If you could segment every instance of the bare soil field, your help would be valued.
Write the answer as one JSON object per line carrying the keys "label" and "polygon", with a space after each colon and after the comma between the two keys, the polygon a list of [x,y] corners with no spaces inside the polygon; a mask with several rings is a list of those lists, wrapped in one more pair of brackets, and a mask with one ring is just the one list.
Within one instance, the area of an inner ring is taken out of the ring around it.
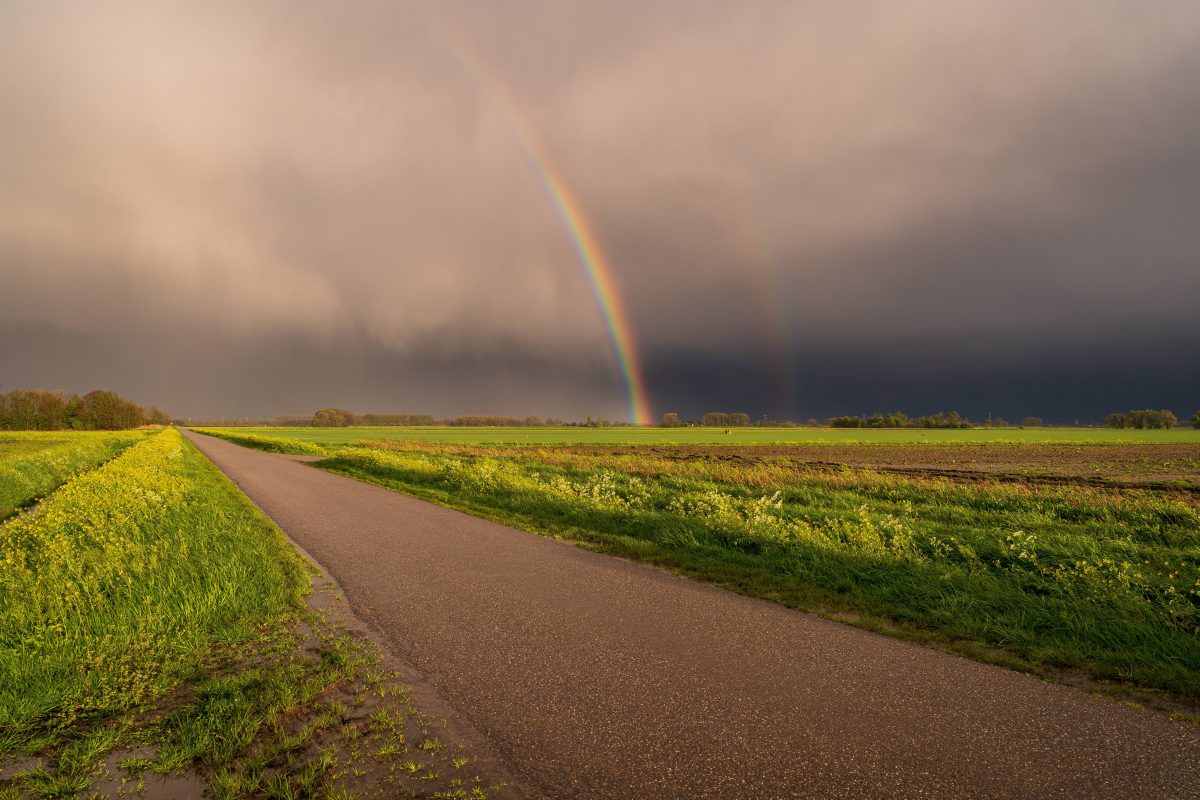
{"label": "bare soil field", "polygon": [[1061,483],[1084,483],[1115,486],[1159,486],[1200,491],[1200,444],[1123,444],[1099,445],[1041,444],[899,444],[810,445],[735,445],[615,447],[574,447],[564,448],[579,455],[650,455],[672,460],[754,463],[790,462],[803,467],[849,467],[963,478],[982,477]]}

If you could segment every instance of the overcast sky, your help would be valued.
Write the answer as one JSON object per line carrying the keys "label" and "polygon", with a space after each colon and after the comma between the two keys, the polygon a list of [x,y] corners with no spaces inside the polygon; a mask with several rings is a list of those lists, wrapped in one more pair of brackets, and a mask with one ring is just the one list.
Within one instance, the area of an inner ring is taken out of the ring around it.
{"label": "overcast sky", "polygon": [[1087,420],[1124,407],[1200,408],[1200,4],[1193,1],[779,2],[606,2],[559,0],[316,3],[297,0],[87,3],[13,0],[0,6],[0,388],[113,389],[184,416],[263,416],[335,405],[363,411],[629,417],[626,396],[602,314],[573,248],[505,112],[533,134],[590,219],[614,269],[655,412],[725,410],[801,418],[892,409]]}

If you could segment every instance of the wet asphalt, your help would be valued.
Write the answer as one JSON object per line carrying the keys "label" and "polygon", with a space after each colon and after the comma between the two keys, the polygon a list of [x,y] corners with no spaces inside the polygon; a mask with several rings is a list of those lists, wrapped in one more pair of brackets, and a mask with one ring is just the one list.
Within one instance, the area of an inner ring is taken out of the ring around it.
{"label": "wet asphalt", "polygon": [[852,628],[470,516],[294,461],[185,431],[186,435],[339,582],[355,614],[367,623],[393,655],[423,674],[444,703],[482,735],[490,752],[516,780],[511,792],[542,798],[1200,798],[1200,728],[1021,674]]}

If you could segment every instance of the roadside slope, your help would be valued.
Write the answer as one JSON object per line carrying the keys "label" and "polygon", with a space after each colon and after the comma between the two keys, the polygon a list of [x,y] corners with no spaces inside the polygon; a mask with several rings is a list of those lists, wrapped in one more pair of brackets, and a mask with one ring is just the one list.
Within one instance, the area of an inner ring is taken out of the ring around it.
{"label": "roadside slope", "polygon": [[469,516],[267,454],[188,432],[190,438],[339,582],[356,614],[371,624],[395,653],[424,673],[449,705],[485,734],[511,771],[545,797],[1140,797],[1200,797],[1200,731],[1155,714],[1047,684],[1037,679],[851,628]]}

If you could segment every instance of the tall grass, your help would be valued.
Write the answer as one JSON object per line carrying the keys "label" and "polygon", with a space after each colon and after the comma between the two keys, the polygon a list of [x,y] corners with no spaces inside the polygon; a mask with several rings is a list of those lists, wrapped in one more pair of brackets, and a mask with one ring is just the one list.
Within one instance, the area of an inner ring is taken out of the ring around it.
{"label": "tall grass", "polygon": [[259,625],[280,620],[297,608],[307,584],[299,557],[282,536],[214,467],[173,429],[166,429],[134,446],[100,468],[82,475],[56,491],[36,511],[0,525],[0,751],[32,746],[83,719],[102,717],[128,709],[160,696],[200,669],[215,645],[246,640]]}
{"label": "tall grass", "polygon": [[435,722],[420,711],[397,675],[380,668],[373,646],[348,634],[332,606],[310,611],[301,600],[311,584],[300,557],[274,525],[177,431],[168,428],[62,487],[30,513],[0,525],[0,799],[98,796],[97,791],[141,796],[142,781],[153,796],[197,797],[221,797],[329,798],[358,796],[364,788],[373,796],[487,797],[481,777],[466,769],[469,754],[430,735]]}
{"label": "tall grass", "polygon": [[394,444],[391,448],[342,448],[321,466],[525,527],[584,540],[601,549],[653,561],[796,607],[832,613],[851,611],[915,635],[937,635],[977,654],[999,650],[1033,668],[1069,670],[1200,698],[1200,511],[1194,503],[1146,491],[1112,492],[1080,486],[1033,487],[1009,483],[916,479],[861,470],[829,473],[775,465],[682,460],[639,454],[618,458],[578,453],[504,456],[501,449],[407,450]]}
{"label": "tall grass", "polygon": [[223,429],[195,428],[196,432],[220,438],[238,445],[267,452],[297,455],[307,455],[320,456],[326,453],[326,449],[317,444],[300,439],[280,438],[244,433],[237,429]]}
{"label": "tall grass", "polygon": [[4,519],[65,483],[75,476],[104,462],[147,435],[141,432],[59,432],[54,434],[34,433],[10,433],[0,435],[0,519]]}

